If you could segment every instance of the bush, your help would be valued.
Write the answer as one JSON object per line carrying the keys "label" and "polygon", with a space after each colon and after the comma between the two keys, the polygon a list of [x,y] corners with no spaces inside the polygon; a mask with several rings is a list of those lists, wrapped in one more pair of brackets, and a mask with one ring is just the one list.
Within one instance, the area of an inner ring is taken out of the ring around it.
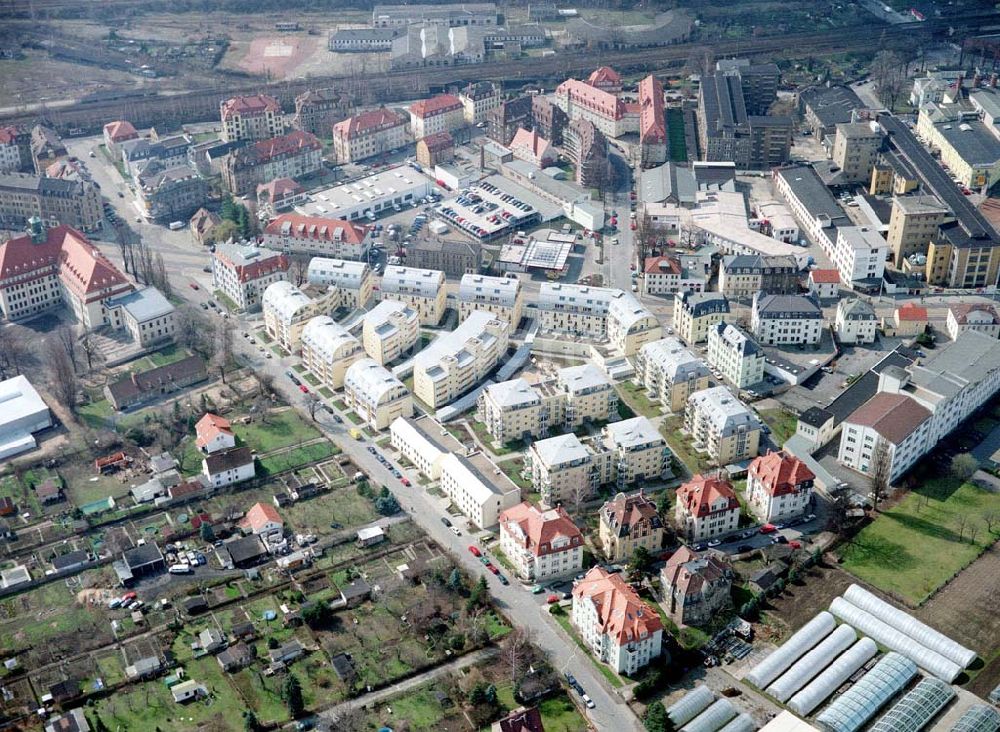
{"label": "bush", "polygon": [[390,516],[399,512],[400,508],[399,504],[395,497],[390,494],[386,496],[380,496],[374,500],[375,509],[383,516]]}

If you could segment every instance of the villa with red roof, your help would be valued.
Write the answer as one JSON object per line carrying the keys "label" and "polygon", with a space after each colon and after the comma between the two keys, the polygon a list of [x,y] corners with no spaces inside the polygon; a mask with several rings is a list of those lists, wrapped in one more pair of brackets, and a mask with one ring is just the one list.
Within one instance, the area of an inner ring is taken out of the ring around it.
{"label": "villa with red roof", "polygon": [[210,413],[206,413],[195,425],[196,439],[196,445],[201,452],[209,454],[236,446],[236,439],[229,421],[221,416]]}
{"label": "villa with red roof", "polygon": [[732,485],[725,479],[714,476],[694,475],[692,479],[679,487],[676,492],[675,519],[680,532],[691,542],[700,542],[730,533],[737,529],[740,511],[740,506]]}
{"label": "villa with red roof", "polygon": [[576,79],[567,79],[555,89],[555,104],[564,111],[571,122],[582,119],[590,122],[607,137],[617,138],[628,132],[638,132],[638,113],[629,111],[625,102],[613,94]]}
{"label": "villa with red roof", "polygon": [[601,66],[591,73],[587,80],[588,84],[596,88],[614,95],[621,93],[622,89],[622,79],[620,75],[610,67],[606,66]]}
{"label": "villa with red roof", "polygon": [[806,464],[796,457],[782,450],[757,457],[750,463],[746,492],[750,511],[762,522],[783,521],[806,513],[809,508],[816,476]]}
{"label": "villa with red roof", "polygon": [[278,216],[267,225],[263,232],[263,244],[267,247],[288,253],[301,253],[357,261],[365,259],[370,242],[370,229],[364,225],[350,222],[342,219],[307,216],[295,213],[287,213]]}
{"label": "villa with red roof", "polygon": [[213,287],[223,293],[242,311],[258,311],[261,307],[263,293],[271,283],[286,280],[290,264],[289,258],[281,252],[246,243],[225,242],[217,244],[212,260]]}
{"label": "villa with red roof", "polygon": [[518,576],[525,580],[540,582],[566,575],[574,575],[583,567],[583,535],[562,507],[542,510],[526,501],[502,512],[499,517],[500,535],[500,547],[516,568]]}
{"label": "villa with red roof", "polygon": [[259,94],[247,96],[237,96],[224,101],[220,105],[220,116],[222,124],[222,140],[228,142],[240,140],[263,140],[281,135],[285,131],[280,104],[275,98],[268,95]]}
{"label": "villa with red roof", "polygon": [[0,309],[8,320],[20,320],[65,304],[69,307],[78,321],[88,329],[114,324],[113,315],[108,312],[107,300],[131,292],[136,288],[80,231],[64,225],[47,229],[39,219],[31,219],[29,233],[0,244]]}
{"label": "villa with red roof", "polygon": [[401,116],[389,109],[383,107],[363,112],[333,125],[333,145],[338,162],[354,162],[370,157],[383,154],[402,146],[408,141],[407,132],[407,121]]}
{"label": "villa with red roof", "polygon": [[600,660],[621,674],[634,675],[662,653],[663,624],[657,611],[642,600],[633,588],[625,582],[620,573],[611,574],[599,566],[591,569],[582,580],[577,581],[572,592],[572,607],[571,620],[584,642]]}
{"label": "villa with red roof", "polygon": [[130,140],[134,140],[139,138],[138,132],[131,123],[125,120],[117,120],[104,125],[103,132],[105,144],[112,155],[116,157],[120,154],[118,146],[123,142]]}
{"label": "villa with red roof", "polygon": [[293,178],[308,175],[320,169],[322,165],[322,145],[313,134],[299,130],[295,130],[287,134],[266,139],[232,151],[223,157],[222,171],[223,181],[227,188],[234,193],[255,192],[257,186],[279,178]]}
{"label": "villa with red roof", "polygon": [[307,195],[303,186],[291,178],[287,177],[280,177],[258,185],[256,191],[258,206],[258,211],[263,213],[270,217],[276,215],[278,211],[290,209],[307,200]]}
{"label": "villa with red roof", "polygon": [[831,299],[837,297],[841,280],[839,273],[837,269],[814,269],[809,272],[808,279],[808,288],[810,293],[821,299]]}
{"label": "villa with red roof", "polygon": [[667,159],[667,131],[664,107],[664,89],[662,83],[651,74],[641,81],[639,85],[639,129],[641,153],[641,163],[643,167],[650,167],[664,163]]}
{"label": "villa with red roof", "polygon": [[426,99],[420,100],[411,105],[409,109],[411,120],[411,131],[414,139],[420,139],[436,133],[445,131],[449,132],[460,127],[465,124],[464,107],[461,100],[456,96],[449,94],[440,94]]}
{"label": "villa with red roof", "polygon": [[277,511],[270,503],[258,502],[253,505],[238,525],[244,532],[256,534],[260,534],[283,529],[284,523]]}

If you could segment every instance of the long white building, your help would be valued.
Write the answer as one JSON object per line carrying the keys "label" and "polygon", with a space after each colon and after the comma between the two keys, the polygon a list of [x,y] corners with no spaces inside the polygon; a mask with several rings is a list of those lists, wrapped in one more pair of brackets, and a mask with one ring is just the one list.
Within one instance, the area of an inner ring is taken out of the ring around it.
{"label": "long white building", "polygon": [[467,274],[462,277],[458,291],[459,313],[462,319],[475,310],[482,310],[492,313],[497,317],[508,321],[511,325],[512,330],[516,330],[521,318],[523,303],[523,295],[521,283],[518,278],[496,277],[474,274]]}
{"label": "long white building", "polygon": [[327,388],[338,389],[343,386],[347,370],[354,362],[364,357],[364,352],[360,342],[343,327],[327,315],[313,317],[303,328],[301,338],[302,362]]}
{"label": "long white building", "polygon": [[486,529],[497,525],[502,512],[521,502],[520,489],[480,451],[469,455],[448,453],[441,460],[441,489],[478,529]]}
{"label": "long white building", "polygon": [[645,344],[639,351],[635,358],[636,382],[645,388],[649,396],[657,401],[672,412],[678,412],[684,409],[691,394],[708,386],[710,371],[703,361],[686,349],[679,339],[669,336],[662,339]]}
{"label": "long white building", "polygon": [[412,416],[413,410],[412,396],[404,384],[381,365],[371,358],[361,358],[347,368],[344,378],[344,399],[349,409],[353,410],[373,430],[380,431],[387,428],[398,418],[408,418]]}
{"label": "long white building", "polygon": [[401,302],[394,300],[383,300],[364,316],[362,327],[362,339],[365,350],[372,359],[383,365],[393,362],[409,352],[420,337],[419,318],[417,311]]}
{"label": "long white building", "polygon": [[33,433],[52,426],[51,414],[48,407],[24,375],[17,376],[0,382],[0,460],[37,447]]}
{"label": "long white building", "polygon": [[390,424],[390,438],[392,447],[397,450],[431,481],[440,480],[442,469],[442,461],[445,455],[452,453],[464,454],[466,450],[451,433],[431,417],[425,415],[414,419],[398,418]]}
{"label": "long white building", "polygon": [[365,306],[371,298],[374,290],[374,277],[371,269],[366,262],[322,257],[313,257],[308,264],[307,277],[310,285],[334,287],[341,293],[340,305],[356,308]]}
{"label": "long white building", "polygon": [[421,325],[437,325],[444,313],[446,296],[445,287],[445,276],[443,271],[391,265],[386,268],[380,284],[379,299],[400,301],[417,311]]}

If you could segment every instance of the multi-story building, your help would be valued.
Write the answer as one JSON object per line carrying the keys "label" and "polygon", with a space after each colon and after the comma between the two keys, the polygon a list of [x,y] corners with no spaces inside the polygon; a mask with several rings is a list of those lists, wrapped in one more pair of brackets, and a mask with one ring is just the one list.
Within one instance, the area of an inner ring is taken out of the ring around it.
{"label": "multi-story building", "polygon": [[837,178],[838,183],[850,184],[855,183],[868,183],[877,160],[883,137],[881,130],[877,124],[869,122],[837,124],[832,153],[832,159],[835,165],[840,168]]}
{"label": "multi-story building", "polygon": [[656,317],[631,294],[620,290],[560,283],[543,282],[540,287],[537,305],[542,329],[567,335],[581,336],[608,341],[610,345],[625,356],[633,356],[645,343],[659,339],[662,329]]}
{"label": "multi-story building", "polygon": [[154,161],[166,168],[188,165],[194,139],[184,133],[170,137],[150,138],[140,138],[126,141],[119,144],[122,162],[128,174],[134,178],[143,171],[144,166]]}
{"label": "multi-story building", "polygon": [[500,548],[514,567],[518,577],[526,581],[543,582],[566,576],[573,576],[582,569],[584,542],[582,534],[562,507],[541,509],[525,501],[505,510],[499,517],[500,539]]}
{"label": "multi-story building", "polygon": [[726,297],[720,293],[708,293],[679,292],[674,296],[673,319],[673,327],[678,336],[688,345],[705,342],[711,329],[728,316],[730,312],[729,303]]}
{"label": "multi-story building", "polygon": [[414,139],[420,139],[439,132],[449,132],[465,125],[463,102],[457,97],[450,94],[440,94],[430,98],[417,101],[409,107],[410,117],[411,133]]}
{"label": "multi-story building", "polygon": [[838,229],[832,257],[843,282],[852,283],[860,280],[877,281],[882,279],[889,250],[889,246],[885,239],[875,230],[868,227],[858,226],[846,226]]}
{"label": "multi-story building", "polygon": [[645,168],[661,164],[667,161],[667,131],[664,107],[664,90],[661,82],[651,74],[640,81],[638,92],[639,108],[640,165]]}
{"label": "multi-story building", "polygon": [[322,145],[314,135],[300,130],[296,130],[288,134],[260,141],[233,151],[226,155],[222,168],[223,182],[231,192],[240,194],[256,190],[256,186],[277,178],[306,176],[316,172],[322,168]]}
{"label": "multi-story building", "polygon": [[664,294],[674,294],[685,291],[702,292],[706,284],[705,276],[684,266],[680,258],[670,256],[655,256],[646,258],[644,263],[642,284],[645,295]]}
{"label": "multi-story building", "polygon": [[395,361],[411,350],[420,336],[418,311],[397,300],[383,300],[364,316],[362,328],[362,337],[365,350],[372,359],[383,366]]}
{"label": "multi-story building", "polygon": [[719,290],[729,299],[750,299],[759,291],[769,294],[790,294],[797,293],[799,289],[800,269],[795,259],[789,256],[737,255],[728,255],[723,258],[719,274]]}
{"label": "multi-story building", "polygon": [[30,218],[37,217],[49,227],[64,225],[85,232],[94,232],[102,227],[103,214],[100,189],[92,181],[61,179],[18,173],[0,173],[0,225],[9,230],[21,229],[27,225]]}
{"label": "multi-story building", "polygon": [[28,128],[19,126],[5,126],[0,128],[0,173],[9,172],[27,171],[32,169],[33,165],[31,155],[31,133]]}
{"label": "multi-story building", "polygon": [[756,456],[758,452],[761,430],[761,424],[757,417],[724,386],[717,386],[697,392],[690,397],[685,415],[685,430],[690,434],[696,449],[705,452],[716,465],[723,466]]}
{"label": "multi-story building", "polygon": [[442,333],[426,348],[418,353],[413,360],[414,382],[414,394],[425,404],[435,410],[452,401],[468,391],[494,368],[507,350],[510,328],[508,322],[495,319],[491,314],[483,311],[474,311],[453,331]]}
{"label": "multi-story building", "polygon": [[636,132],[638,128],[638,113],[629,113],[624,101],[613,94],[576,79],[568,79],[555,88],[555,104],[565,112],[570,121],[581,119],[589,121],[607,137],[617,138],[628,132]]}
{"label": "multi-story building", "polygon": [[256,196],[258,216],[269,220],[282,212],[304,203],[308,200],[308,196],[303,186],[287,176],[258,185],[256,189]]}
{"label": "multi-story building", "polygon": [[524,161],[538,168],[550,167],[555,161],[558,154],[554,146],[536,131],[529,131],[520,127],[508,146],[512,153],[514,158]]}
{"label": "multi-story building", "polygon": [[888,335],[894,335],[900,337],[913,337],[925,332],[929,323],[927,309],[912,302],[907,302],[894,309],[892,317],[888,321],[883,317],[883,328]]}
{"label": "multi-story building", "polygon": [[587,422],[615,421],[618,417],[618,395],[612,383],[603,371],[589,362],[580,366],[564,367],[557,372],[556,383],[565,397],[565,408],[563,416],[563,423],[566,428],[573,429]]}
{"label": "multi-story building", "polygon": [[[320,381],[323,386],[333,390],[339,389],[344,386],[346,374],[351,365],[364,358],[364,351],[360,342],[348,331],[328,316],[320,315],[312,318],[306,323],[301,332],[301,346],[302,362]],[[363,395],[355,394],[357,398]]]}
{"label": "multi-story building", "polygon": [[496,109],[487,114],[487,136],[501,145],[508,144],[518,129],[531,125],[533,100],[539,98],[531,96],[520,96],[499,103]]}
{"label": "multi-story building", "polygon": [[745,389],[764,380],[764,372],[765,356],[763,350],[750,335],[734,324],[721,321],[709,331],[707,357],[709,363],[728,382],[738,389]]}
{"label": "multi-story building", "polygon": [[835,328],[839,341],[843,343],[867,344],[875,341],[878,322],[877,316],[871,305],[866,301],[856,298],[840,300],[838,304],[835,319]]}
{"label": "multi-story building", "polygon": [[393,70],[472,64],[482,63],[486,53],[486,39],[489,34],[485,29],[464,27],[424,26],[417,25],[408,27],[401,36],[393,41],[389,62]]}
{"label": "multi-story building", "polygon": [[458,293],[460,319],[464,319],[473,310],[484,310],[511,324],[511,329],[515,330],[520,322],[523,304],[523,294],[520,280],[516,278],[495,277],[473,274],[467,274],[462,277]]}
{"label": "multi-story building", "polygon": [[476,82],[468,85],[459,92],[458,96],[462,103],[464,119],[467,124],[474,125],[487,121],[490,115],[501,106],[501,88],[491,82]]}
{"label": "multi-story building", "polygon": [[119,157],[119,145],[124,142],[131,140],[138,139],[139,135],[134,126],[129,122],[125,120],[119,120],[105,124],[103,128],[103,134],[105,145],[112,156]]}
{"label": "multi-story building", "polygon": [[374,274],[366,262],[322,257],[314,257],[310,260],[307,270],[307,279],[310,285],[336,288],[341,294],[339,305],[354,308],[364,308],[369,302],[374,292]]}
{"label": "multi-story building", "polygon": [[284,133],[284,123],[280,103],[269,95],[260,94],[249,96],[236,96],[220,103],[220,116],[222,125],[221,136],[222,141],[251,140],[255,141],[278,137]]}
{"label": "multi-story building", "polygon": [[717,72],[715,74],[703,75],[699,95],[698,114],[698,133],[704,161],[734,161],[739,169],[758,169],[772,167],[787,162],[790,151],[793,124],[789,117],[748,114],[740,74]]}
{"label": "multi-story building", "polygon": [[410,307],[418,313],[421,325],[437,325],[444,313],[446,295],[444,286],[445,282],[444,272],[438,271],[391,265],[385,269],[380,286],[379,299],[389,299],[401,302]]}
{"label": "multi-story building", "polygon": [[746,496],[749,510],[762,522],[781,522],[807,513],[811,503],[815,475],[805,463],[790,453],[780,451],[757,457],[751,462],[748,473]]}
{"label": "multi-story building", "polygon": [[43,125],[35,125],[31,131],[30,150],[34,173],[38,175],[43,175],[45,170],[54,163],[69,156],[67,149],[56,131]]}
{"label": "multi-story building", "polygon": [[614,69],[608,66],[601,66],[594,70],[587,78],[586,83],[605,92],[616,95],[622,93],[622,78]]}
{"label": "multi-story building", "polygon": [[807,286],[810,294],[820,300],[829,300],[837,297],[839,293],[839,286],[841,282],[840,276],[838,270],[834,269],[822,269],[819,268],[810,270],[807,279]]}
{"label": "multi-story building", "polygon": [[328,312],[335,308],[338,301],[338,292],[331,290],[314,299],[290,282],[283,280],[272,283],[266,288],[261,299],[265,329],[269,336],[291,354],[299,351],[303,328],[310,319]]}
{"label": "multi-story building", "polygon": [[676,492],[675,520],[679,532],[690,542],[701,542],[734,532],[738,528],[740,505],[732,485],[723,477],[694,475],[691,480],[681,485]]}
{"label": "multi-story building", "polygon": [[352,261],[366,260],[371,241],[370,229],[363,225],[336,218],[325,218],[290,213],[280,215],[266,225],[263,231],[262,242],[267,247],[292,254],[310,254]]}
{"label": "multi-story building", "polygon": [[766,345],[808,345],[820,343],[824,322],[822,310],[817,300],[809,295],[767,295],[759,293],[754,296],[751,317],[751,331],[760,342]]}
{"label": "multi-story building", "polygon": [[865,475],[874,469],[873,461],[880,458],[880,444],[885,444],[885,459],[889,464],[889,481],[894,482],[906,472],[929,448],[927,442],[933,426],[932,412],[905,393],[879,392],[850,415],[841,425],[841,437],[838,454],[838,462]]}
{"label": "multi-story building", "polygon": [[[557,146],[568,144],[564,139],[564,131],[570,125],[570,120],[565,111],[548,97],[540,95],[535,95],[527,98],[531,101],[529,115],[520,126],[527,128],[530,127]],[[513,132],[507,141],[512,138]]]}
{"label": "multi-story building", "polygon": [[403,146],[407,141],[407,121],[401,116],[389,109],[383,107],[364,112],[336,123],[333,127],[333,141],[335,153],[339,162],[354,162],[385,153]]}
{"label": "multi-story building", "polygon": [[669,617],[679,626],[690,626],[709,625],[732,606],[731,591],[734,573],[731,566],[716,553],[699,555],[686,546],[682,546],[669,558],[660,573],[662,606]]}
{"label": "multi-story building", "polygon": [[330,34],[328,41],[328,49],[334,53],[347,52],[367,53],[391,51],[393,40],[401,35],[407,29],[400,27],[391,28],[340,28]]}
{"label": "multi-story building", "polygon": [[112,324],[107,303],[109,299],[131,292],[135,288],[108,258],[80,232],[66,225],[48,229],[38,218],[31,218],[27,234],[10,239],[0,245],[0,310],[8,320],[20,320],[62,305],[70,309],[78,322],[88,329]]}
{"label": "multi-story building", "polygon": [[608,141],[603,132],[589,120],[581,118],[569,123],[563,131],[564,145],[564,153],[575,168],[575,181],[579,186],[602,188],[609,180]]}
{"label": "multi-story building", "polygon": [[295,97],[295,112],[292,123],[294,128],[308,132],[320,138],[326,138],[331,135],[334,124],[347,116],[350,105],[349,100],[343,93],[331,88],[325,89],[311,89]]}
{"label": "multi-story building", "polygon": [[[994,120],[986,121],[980,118],[982,108],[970,108],[964,104],[943,104],[930,104],[919,110],[917,132],[928,142],[929,146],[939,152],[941,163],[947,167],[951,174],[963,187],[988,190],[1000,180],[1000,140]],[[996,95],[980,89],[977,94],[981,104],[987,97],[992,108],[996,106]]]}
{"label": "multi-story building", "polygon": [[477,418],[483,422],[495,442],[501,444],[525,438],[545,435],[551,426],[559,426],[560,422],[550,422],[554,416],[557,420],[560,412],[559,395],[549,382],[534,387],[521,377],[510,380],[488,385],[479,396]]}
{"label": "multi-story building", "polygon": [[497,25],[497,8],[495,3],[466,3],[457,5],[375,5],[372,12],[372,27],[377,28],[404,27],[415,25],[441,25],[447,27],[483,26],[489,27]]}
{"label": "multi-story building", "polygon": [[173,341],[177,334],[177,322],[176,309],[158,289],[150,286],[110,298],[105,301],[107,324],[114,330],[125,331],[136,345],[144,349]]}
{"label": "multi-story building", "polygon": [[961,303],[949,306],[946,324],[948,334],[953,340],[957,340],[960,333],[968,331],[976,331],[984,333],[993,338],[1000,338],[1000,316],[992,305],[987,303]]}
{"label": "multi-story building", "polygon": [[932,195],[894,196],[887,235],[887,243],[892,253],[895,266],[901,269],[905,260],[914,255],[925,255],[938,230],[951,212]]}
{"label": "multi-story building", "polygon": [[660,340],[645,344],[635,357],[636,383],[642,386],[650,397],[672,412],[678,412],[685,409],[688,397],[692,394],[708,387],[710,373],[709,369],[701,359],[693,355],[677,338],[669,336]]}
{"label": "multi-story building", "polygon": [[809,240],[817,244],[833,259],[838,231],[842,228],[854,226],[852,222],[817,172],[813,166],[801,165],[790,165],[772,170],[772,178],[776,190],[783,198]]}
{"label": "multi-story building", "polygon": [[618,573],[610,574],[601,567],[594,567],[574,586],[571,620],[584,642],[597,658],[619,673],[634,675],[662,653],[663,624],[658,613],[641,599],[636,592]]}
{"label": "multi-story building", "polygon": [[855,91],[848,86],[840,85],[826,86],[818,85],[801,91],[798,96],[798,106],[805,119],[805,126],[813,135],[816,140],[822,142],[825,138],[834,136],[838,124],[852,123],[856,111],[864,109],[865,105]]}
{"label": "multi-story building", "polygon": [[378,431],[386,429],[398,418],[411,418],[413,411],[412,396],[404,384],[390,372],[371,358],[360,358],[352,363],[347,369],[344,375],[344,400],[348,408],[356,414],[372,429]]}
{"label": "multi-story building", "polygon": [[220,291],[234,303],[238,310],[253,312],[260,309],[263,293],[272,283],[288,279],[289,260],[284,254],[247,243],[217,242],[212,258],[213,289]]}
{"label": "multi-story building", "polygon": [[435,166],[451,162],[454,157],[454,141],[450,132],[442,131],[417,140],[416,147],[416,155],[417,163],[427,170],[432,170]]}
{"label": "multi-story building", "polygon": [[208,182],[194,169],[186,165],[165,168],[154,160],[135,176],[137,198],[141,210],[147,219],[160,222],[186,221],[207,202],[209,191]]}
{"label": "multi-story building", "polygon": [[668,466],[667,459],[670,452],[663,437],[646,417],[642,416],[607,424],[602,430],[601,437],[604,446],[612,455],[612,467],[616,484],[619,488],[633,483],[661,479],[665,474]]}
{"label": "multi-story building", "polygon": [[595,494],[599,486],[613,480],[613,455],[601,445],[592,441],[583,443],[573,432],[565,434],[532,442],[525,455],[526,469],[530,471],[533,486],[540,495],[540,501],[543,506],[552,506],[567,502],[578,504]]}
{"label": "multi-story building", "polygon": [[641,492],[630,495],[618,492],[612,500],[606,501],[600,509],[599,536],[602,550],[608,561],[619,562],[628,560],[637,548],[643,547],[653,554],[662,547],[664,530],[663,522],[653,501]]}
{"label": "multi-story building", "polygon": [[438,237],[429,237],[411,243],[407,248],[407,262],[410,266],[423,269],[439,270],[451,277],[460,277],[466,274],[471,274],[479,272],[482,251],[481,244],[474,240],[451,240]]}
{"label": "multi-story building", "polygon": [[399,418],[393,421],[390,426],[390,437],[392,447],[397,450],[431,481],[437,481],[441,478],[442,460],[446,454],[466,454],[466,449],[450,432],[428,415],[424,415],[415,419]]}
{"label": "multi-story building", "polygon": [[501,514],[521,502],[520,489],[480,451],[468,455],[461,453],[447,453],[441,460],[440,487],[455,506],[461,510],[478,529],[487,529],[497,525]]}

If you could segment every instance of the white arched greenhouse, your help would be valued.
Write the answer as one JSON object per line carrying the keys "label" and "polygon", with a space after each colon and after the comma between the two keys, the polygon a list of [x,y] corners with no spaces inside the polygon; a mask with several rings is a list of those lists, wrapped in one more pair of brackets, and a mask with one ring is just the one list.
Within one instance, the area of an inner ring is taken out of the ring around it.
{"label": "white arched greenhouse", "polygon": [[787,705],[795,713],[804,717],[808,715],[827,698],[864,664],[877,654],[877,645],[869,638],[862,638],[841,655],[824,671],[791,699]]}
{"label": "white arched greenhouse", "polygon": [[834,617],[828,612],[822,611],[788,639],[783,645],[772,653],[747,674],[744,680],[761,689],[765,688],[789,668],[804,654],[815,646],[834,630],[836,623]]}
{"label": "white arched greenhouse", "polygon": [[674,726],[678,728],[689,722],[706,709],[715,699],[714,693],[706,686],[698,686],[669,707],[666,711]]}
{"label": "white arched greenhouse", "polygon": [[685,726],[681,728],[681,732],[716,732],[738,715],[738,711],[727,699],[721,698],[714,703]]}
{"label": "white arched greenhouse", "polygon": [[918,673],[916,665],[913,661],[899,653],[889,652],[866,674],[849,689],[831,702],[816,718],[817,725],[825,732],[857,732],[892,698],[904,688]]}
{"label": "white arched greenhouse", "polygon": [[746,713],[741,713],[717,732],[753,732],[758,728],[752,717]]}
{"label": "white arched greenhouse", "polygon": [[847,649],[857,640],[857,634],[851,626],[845,624],[838,627],[814,648],[807,653],[767,688],[767,693],[783,703],[787,701]]}

